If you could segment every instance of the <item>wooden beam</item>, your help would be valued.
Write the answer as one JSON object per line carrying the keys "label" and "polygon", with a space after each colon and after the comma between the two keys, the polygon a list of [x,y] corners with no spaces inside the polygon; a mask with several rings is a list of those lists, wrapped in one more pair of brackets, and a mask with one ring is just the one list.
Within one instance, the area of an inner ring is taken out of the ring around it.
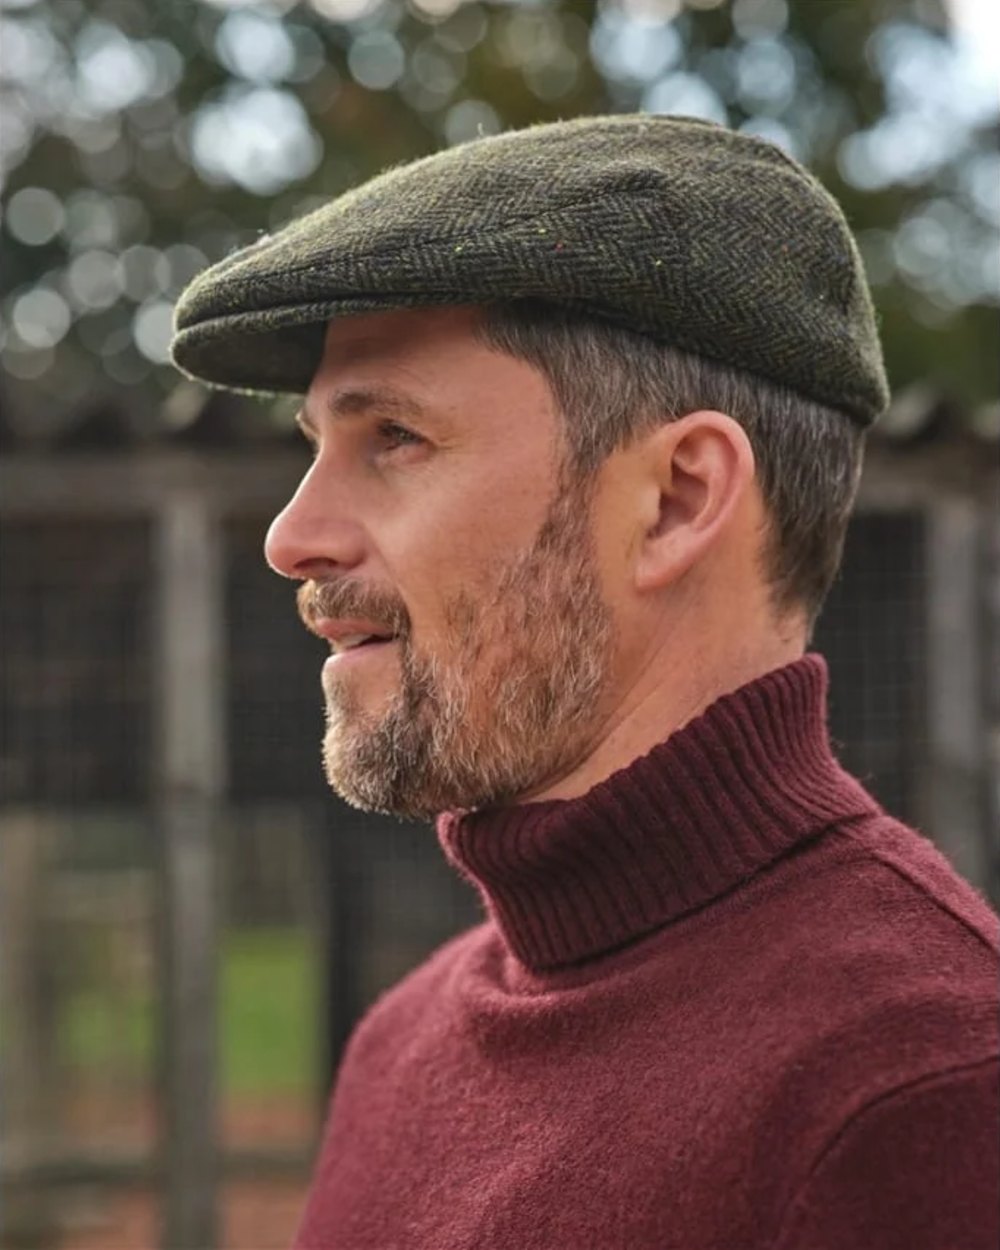
{"label": "wooden beam", "polygon": [[167,498],[160,508],[158,530],[157,696],[156,707],[157,774],[155,788],[160,838],[160,923],[161,987],[160,1048],[163,1107],[164,1217],[161,1244],[164,1250],[214,1250],[218,1238],[217,1045],[217,990],[218,934],[217,841],[225,765],[223,585],[220,526],[202,494],[184,489]]}
{"label": "wooden beam", "polygon": [[258,516],[280,508],[294,491],[308,464],[303,454],[280,446],[266,454],[240,449],[225,453],[172,451],[72,457],[8,456],[0,464],[0,508],[5,519],[64,516],[70,518],[148,514],[168,505],[179,494],[190,493],[208,502],[216,513]]}
{"label": "wooden beam", "polygon": [[926,689],[927,693],[926,736],[928,754],[922,806],[929,832],[961,874],[982,890],[989,887],[996,866],[989,862],[988,839],[983,835],[988,823],[989,730],[987,725],[988,651],[980,594],[984,552],[983,517],[971,502],[951,499],[940,502],[927,515],[927,554],[925,578],[927,649]]}
{"label": "wooden beam", "polygon": [[55,997],[51,980],[53,954],[45,927],[46,898],[55,831],[42,813],[7,809],[0,834],[0,1017],[3,1023],[3,1061],[0,1065],[0,1107],[3,1117],[0,1160],[4,1178],[0,1195],[0,1242],[6,1248],[31,1247],[36,1250],[55,1245],[58,1230],[54,1212],[33,1174],[45,1165],[56,1142],[53,1081],[55,1025]]}

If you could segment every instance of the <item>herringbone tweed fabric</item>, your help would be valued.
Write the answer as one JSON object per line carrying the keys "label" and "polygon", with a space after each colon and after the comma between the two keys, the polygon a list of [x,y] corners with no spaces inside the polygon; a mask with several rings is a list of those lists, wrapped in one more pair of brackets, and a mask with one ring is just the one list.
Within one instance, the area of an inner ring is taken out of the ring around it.
{"label": "herringbone tweed fabric", "polygon": [[625,115],[571,120],[476,140],[390,170],[208,269],[189,285],[177,305],[173,359],[183,371],[216,385],[246,390],[305,392],[320,358],[324,327],[332,318],[364,311],[528,298],[573,306],[687,350],[743,368],[843,411],[866,426],[886,407],[888,393],[871,301],[854,241],[838,205],[815,178],[776,147],[710,123],[678,117]]}

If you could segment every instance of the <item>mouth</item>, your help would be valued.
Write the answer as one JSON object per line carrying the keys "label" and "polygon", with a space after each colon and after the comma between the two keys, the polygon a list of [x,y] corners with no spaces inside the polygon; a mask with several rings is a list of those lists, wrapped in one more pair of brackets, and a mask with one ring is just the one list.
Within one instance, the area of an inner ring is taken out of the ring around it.
{"label": "mouth", "polygon": [[331,689],[326,683],[343,679],[349,674],[362,673],[371,670],[378,670],[393,646],[398,640],[397,636],[374,635],[345,635],[330,643],[330,654],[323,664],[322,679],[328,694]]}
{"label": "mouth", "polygon": [[332,659],[373,650],[396,640],[399,636],[388,623],[358,617],[348,618],[321,617],[310,620],[307,624],[310,630],[329,644]]}
{"label": "mouth", "polygon": [[336,639],[330,639],[331,659],[336,659],[346,655],[381,648],[397,640],[395,635],[362,634],[355,634],[342,636]]}

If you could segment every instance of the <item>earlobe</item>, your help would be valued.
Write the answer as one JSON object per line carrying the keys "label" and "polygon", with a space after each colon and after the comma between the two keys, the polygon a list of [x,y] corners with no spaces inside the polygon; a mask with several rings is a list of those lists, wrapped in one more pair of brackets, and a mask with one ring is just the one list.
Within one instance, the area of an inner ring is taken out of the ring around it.
{"label": "earlobe", "polygon": [[755,469],[752,449],[741,425],[723,413],[700,410],[656,429],[647,441],[645,464],[657,491],[658,513],[646,527],[635,569],[635,587],[641,591],[659,590],[679,580],[694,566],[711,555],[740,512],[754,478]]}

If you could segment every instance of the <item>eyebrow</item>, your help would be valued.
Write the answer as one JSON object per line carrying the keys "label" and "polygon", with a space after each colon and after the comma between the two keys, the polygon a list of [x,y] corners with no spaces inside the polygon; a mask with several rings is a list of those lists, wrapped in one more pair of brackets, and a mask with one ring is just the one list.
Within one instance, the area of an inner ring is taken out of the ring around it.
{"label": "eyebrow", "polygon": [[[334,392],[325,405],[326,411],[336,419],[350,419],[375,411],[385,414],[412,419],[425,415],[425,409],[416,400],[385,387],[353,388]],[[317,435],[317,427],[304,406],[296,413],[295,420],[304,434],[315,439]]]}

